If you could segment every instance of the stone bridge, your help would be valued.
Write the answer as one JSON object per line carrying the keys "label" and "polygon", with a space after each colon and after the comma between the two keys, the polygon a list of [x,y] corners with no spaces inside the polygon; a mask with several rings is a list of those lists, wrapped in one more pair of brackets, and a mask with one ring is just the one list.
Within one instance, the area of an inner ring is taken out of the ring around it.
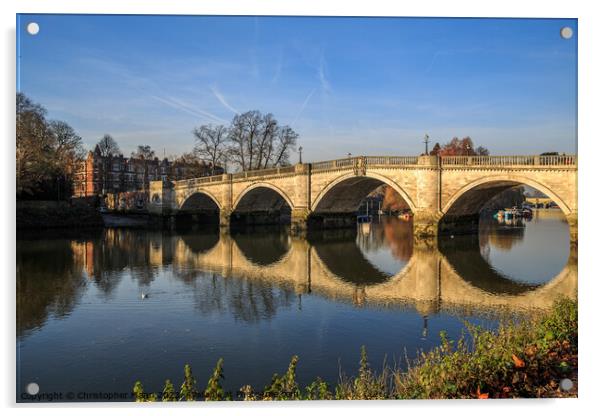
{"label": "stone bridge", "polygon": [[[479,252],[478,246],[451,247],[415,243],[411,255],[401,270],[391,275],[384,273],[367,260],[353,240],[332,238],[322,241],[314,241],[284,234],[279,242],[253,234],[233,236],[227,233],[191,234],[175,241],[174,246],[164,247],[158,243],[153,245],[153,258],[157,259],[157,265],[169,262],[176,268],[218,273],[226,278],[252,279],[291,287],[299,294],[311,293],[361,306],[368,303],[396,307],[410,306],[425,316],[444,310],[454,310],[466,315],[477,311],[507,308],[514,310],[549,309],[558,297],[576,298],[577,294],[577,263],[576,246],[572,247],[565,266],[557,275],[544,284],[535,285],[517,282],[500,275],[494,268],[482,267],[486,262]],[[341,263],[340,252],[345,252],[345,260]]]}
{"label": "stone bridge", "polygon": [[181,214],[214,214],[222,226],[230,226],[231,222],[255,217],[256,221],[271,219],[289,220],[293,230],[303,230],[310,226],[334,227],[355,224],[355,217],[361,201],[379,185],[388,184],[402,197],[413,214],[414,234],[419,237],[435,236],[440,233],[469,231],[478,228],[479,211],[491,197],[509,188],[519,185],[528,185],[546,194],[564,212],[570,227],[571,241],[577,242],[577,157],[573,155],[548,156],[359,156],[342,159],[185,180],[166,184],[160,181],[151,182],[149,212],[158,215],[171,216]]}

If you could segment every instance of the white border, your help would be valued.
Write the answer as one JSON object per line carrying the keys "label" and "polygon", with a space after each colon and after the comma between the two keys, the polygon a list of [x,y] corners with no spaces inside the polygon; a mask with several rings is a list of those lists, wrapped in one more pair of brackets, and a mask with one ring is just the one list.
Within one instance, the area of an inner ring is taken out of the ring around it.
{"label": "white border", "polygon": [[[580,351],[579,400],[525,400],[506,402],[429,401],[425,402],[372,402],[277,404],[270,405],[255,403],[244,406],[245,413],[262,415],[283,413],[305,415],[308,411],[324,413],[340,410],[353,414],[363,414],[372,409],[381,412],[419,412],[423,414],[457,411],[463,414],[504,414],[524,410],[549,414],[576,414],[596,407],[601,373],[600,348],[599,295],[602,291],[599,267],[595,260],[599,254],[599,237],[600,181],[602,175],[599,170],[602,138],[599,133],[601,111],[600,94],[602,22],[593,2],[557,1],[533,2],[510,0],[499,2],[456,0],[398,2],[343,0],[289,0],[207,0],[203,1],[179,0],[160,1],[108,0],[95,2],[60,0],[45,1],[23,0],[9,4],[2,2],[3,48],[3,95],[0,101],[3,132],[2,141],[2,200],[0,204],[3,237],[0,249],[5,272],[1,278],[4,284],[2,309],[6,322],[2,346],[3,374],[1,387],[2,404],[14,413],[15,381],[15,326],[14,171],[15,27],[15,13],[92,13],[137,14],[305,15],[405,16],[544,17],[578,18],[579,52],[579,203],[581,207],[579,232],[580,270],[579,298],[580,306]],[[79,405],[66,408],[62,406],[24,407],[28,411],[36,411],[50,414],[81,413],[84,407],[86,412],[101,414],[107,411],[129,414],[141,411],[139,406],[107,405],[93,410],[94,405]],[[235,408],[226,404],[196,406],[183,405],[191,412],[231,413]],[[156,406],[142,406],[144,413],[156,414],[167,409]],[[241,404],[235,406],[237,411],[241,411]]]}

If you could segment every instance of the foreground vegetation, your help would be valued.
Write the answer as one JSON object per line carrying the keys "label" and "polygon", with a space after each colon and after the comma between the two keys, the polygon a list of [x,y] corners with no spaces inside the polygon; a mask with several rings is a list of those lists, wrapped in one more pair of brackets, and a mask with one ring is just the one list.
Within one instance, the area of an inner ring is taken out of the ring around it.
{"label": "foreground vegetation", "polygon": [[[251,386],[243,386],[235,395],[225,392],[221,384],[224,378],[223,359],[219,360],[204,390],[199,391],[190,366],[185,366],[184,380],[178,393],[170,380],[166,380],[162,393],[145,394],[142,382],[136,382],[133,390],[136,401],[248,400],[316,400],[345,399],[411,399],[553,397],[577,397],[577,301],[564,299],[556,302],[553,310],[546,314],[517,322],[506,322],[501,324],[496,332],[467,324],[468,335],[455,342],[448,339],[445,334],[441,332],[441,345],[429,352],[424,352],[410,365],[407,371],[386,368],[377,373],[370,368],[365,347],[361,348],[358,376],[351,378],[343,377],[334,388],[319,378],[303,388],[296,382],[296,369],[299,359],[294,355],[284,375],[274,374],[271,381],[261,392],[255,392]],[[567,392],[559,387],[562,379],[570,379],[574,385]]]}

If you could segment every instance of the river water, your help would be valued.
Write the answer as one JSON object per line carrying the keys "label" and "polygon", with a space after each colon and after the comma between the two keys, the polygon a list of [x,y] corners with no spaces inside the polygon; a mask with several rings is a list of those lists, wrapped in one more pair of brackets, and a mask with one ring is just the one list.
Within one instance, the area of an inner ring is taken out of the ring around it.
{"label": "river water", "polygon": [[410,223],[385,216],[375,223],[360,225],[357,230],[337,230],[312,233],[306,238],[291,237],[286,230],[259,228],[229,233],[197,228],[178,230],[109,229],[76,233],[52,232],[17,237],[17,401],[29,401],[24,387],[32,381],[57,400],[107,400],[105,393],[120,393],[115,399],[127,400],[136,380],[142,381],[146,391],[160,391],[167,377],[180,386],[184,364],[189,363],[202,390],[218,358],[224,357],[225,389],[235,392],[246,383],[261,391],[275,372],[284,373],[293,353],[299,355],[298,381],[305,385],[318,376],[334,384],[341,373],[355,375],[361,346],[365,344],[373,368],[380,369],[384,365],[406,367],[406,359],[416,358],[417,351],[438,346],[440,330],[457,339],[461,335],[466,321],[492,327],[504,316],[548,308],[556,296],[576,296],[576,253],[570,249],[568,226],[559,210],[537,210],[532,220],[522,223],[499,223],[490,217],[482,219],[479,236],[449,236],[434,244],[413,243]]}

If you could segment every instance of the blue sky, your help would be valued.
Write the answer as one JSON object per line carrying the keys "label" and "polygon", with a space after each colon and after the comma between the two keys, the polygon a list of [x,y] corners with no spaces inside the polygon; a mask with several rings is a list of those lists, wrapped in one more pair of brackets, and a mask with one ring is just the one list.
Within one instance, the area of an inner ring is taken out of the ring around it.
{"label": "blue sky", "polygon": [[[347,153],[413,155],[422,152],[425,132],[435,141],[445,142],[454,137],[471,136],[476,144],[488,147],[493,154],[528,154],[546,151],[576,152],[576,101],[577,23],[575,19],[473,19],[160,16],[30,15],[19,15],[18,19],[18,89],[48,108],[49,118],[63,119],[74,127],[90,149],[105,132],[113,135],[126,155],[140,144],[149,144],[160,154],[178,154],[193,149],[192,128],[204,124],[227,124],[236,113],[254,109],[273,113],[281,124],[289,124],[299,133],[305,161],[345,157]],[[31,20],[40,24],[40,32],[33,37],[24,29]],[[570,26],[575,34],[569,41],[560,37],[560,28]]]}

